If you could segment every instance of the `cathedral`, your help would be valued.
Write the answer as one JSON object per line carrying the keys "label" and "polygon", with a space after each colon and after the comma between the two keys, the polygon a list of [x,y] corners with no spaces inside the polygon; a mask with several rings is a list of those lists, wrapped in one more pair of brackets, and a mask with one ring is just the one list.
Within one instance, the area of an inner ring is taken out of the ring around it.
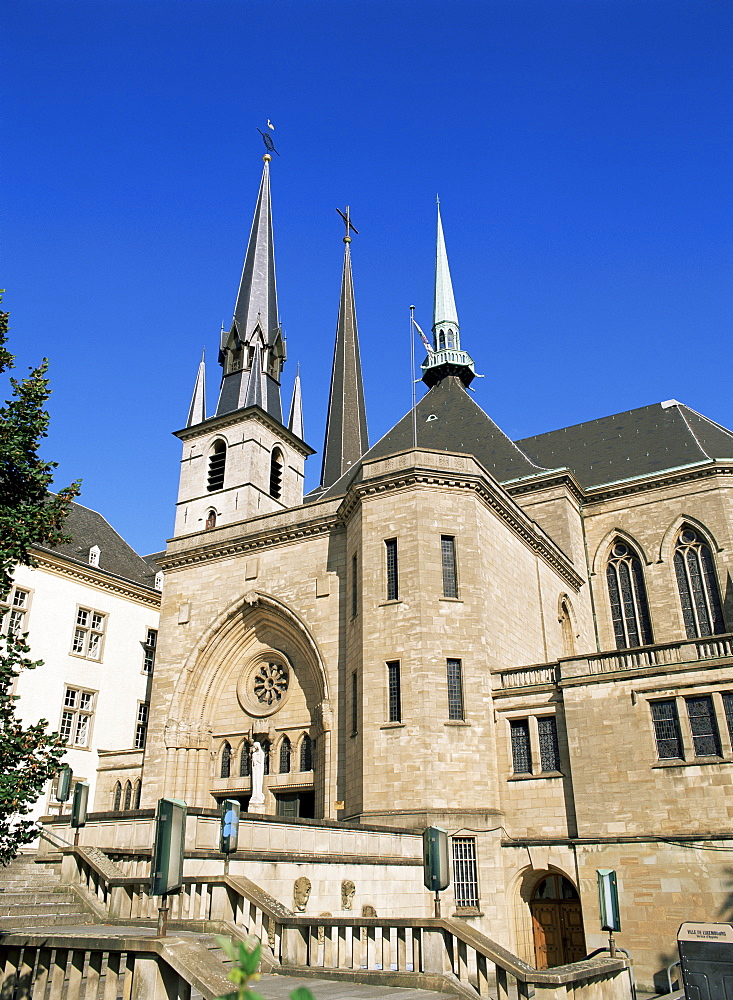
{"label": "cathedral", "polygon": [[[280,383],[287,355],[278,315],[270,187],[270,155],[266,155],[233,321],[220,340],[221,389],[214,414],[207,413],[203,361],[184,429],[174,536],[158,560],[164,574],[159,636],[142,773],[142,810],[166,796],[185,800],[190,809],[211,810],[225,798],[239,800],[245,818],[252,790],[250,749],[256,740],[265,750],[264,815],[334,829],[420,830],[435,824],[450,834],[453,871],[449,910],[540,968],[578,960],[600,942],[595,870],[612,868],[618,875],[623,943],[648,977],[668,964],[682,920],[715,921],[730,917],[733,850],[733,433],[673,399],[512,442],[466,391],[475,375],[469,333],[461,331],[438,208],[433,329],[421,370],[428,392],[387,434],[370,446],[361,371],[348,222],[320,485],[304,496],[304,462],[315,450],[303,440],[300,382],[284,410]],[[97,793],[96,809],[109,809],[114,770]]]}

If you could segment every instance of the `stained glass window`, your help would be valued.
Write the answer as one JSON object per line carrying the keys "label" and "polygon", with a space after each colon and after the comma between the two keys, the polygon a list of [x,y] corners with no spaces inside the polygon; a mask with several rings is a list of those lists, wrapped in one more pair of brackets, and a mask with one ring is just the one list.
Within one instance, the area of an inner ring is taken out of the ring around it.
{"label": "stained glass window", "polygon": [[708,695],[687,698],[686,702],[695,755],[700,756],[719,756],[721,752],[719,733],[714,711],[712,697]]}
{"label": "stained glass window", "polygon": [[662,759],[682,759],[683,752],[676,701],[670,700],[651,702],[650,707],[654,726],[658,757]]}
{"label": "stained glass window", "polygon": [[464,720],[464,710],[462,684],[462,664],[460,659],[447,659],[448,710],[448,716],[449,720]]}
{"label": "stained glass window", "polygon": [[510,720],[510,726],[513,772],[516,774],[531,773],[531,754],[529,728],[529,722],[526,718],[521,720]]}
{"label": "stained glass window", "polygon": [[387,600],[397,600],[399,591],[398,584],[398,569],[397,546],[397,539],[389,539],[385,541],[386,559],[387,589]]}
{"label": "stained glass window", "polygon": [[401,695],[400,672],[400,665],[399,661],[387,662],[388,676],[388,720],[391,722],[397,722],[401,721]]}
{"label": "stained glass window", "polygon": [[560,760],[556,718],[552,716],[539,716],[537,720],[539,741],[541,770],[545,772],[550,771],[558,771],[560,767]]}
{"label": "stained glass window", "polygon": [[442,577],[443,579],[443,596],[449,598],[458,598],[457,579],[457,573],[455,549],[455,539],[451,536],[441,536]]}
{"label": "stained glass window", "polygon": [[686,524],[680,532],[675,549],[674,563],[687,639],[725,632],[719,589],[710,548],[698,531]]}
{"label": "stained glass window", "polygon": [[606,573],[616,645],[618,649],[650,644],[653,640],[649,611],[641,563],[636,553],[621,539],[616,539],[611,551]]}
{"label": "stained glass window", "polygon": [[279,761],[281,774],[286,774],[290,772],[291,762],[291,740],[286,736],[284,736],[280,745],[280,759]]}
{"label": "stained glass window", "polygon": [[220,778],[226,778],[230,777],[231,759],[231,747],[229,743],[225,742],[222,748]]}

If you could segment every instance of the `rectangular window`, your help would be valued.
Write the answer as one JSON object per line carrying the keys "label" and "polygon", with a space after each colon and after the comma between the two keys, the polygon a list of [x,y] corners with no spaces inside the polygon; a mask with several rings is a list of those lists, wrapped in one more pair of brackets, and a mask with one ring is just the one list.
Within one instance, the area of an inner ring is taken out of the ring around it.
{"label": "rectangular window", "polygon": [[529,728],[529,723],[527,719],[510,721],[511,744],[513,773],[518,774],[531,773],[532,765]]}
{"label": "rectangular window", "polygon": [[714,711],[712,697],[708,695],[689,698],[685,698],[693,743],[695,756],[720,756],[721,752],[719,733],[717,722]]}
{"label": "rectangular window", "polygon": [[729,734],[732,744],[733,742],[733,693],[723,693],[722,698],[725,716]]}
{"label": "rectangular window", "polygon": [[387,662],[388,676],[388,716],[389,722],[401,722],[401,696],[400,673],[400,661]]}
{"label": "rectangular window", "polygon": [[351,695],[351,730],[353,736],[358,732],[358,676],[356,671],[352,672]]}
{"label": "rectangular window", "polygon": [[398,568],[397,545],[397,538],[385,540],[386,560],[387,600],[398,600]]}
{"label": "rectangular window", "polygon": [[143,645],[144,656],[143,657],[143,674],[152,675],[154,669],[157,641],[157,630],[148,628],[145,642]]}
{"label": "rectangular window", "polygon": [[357,570],[358,568],[357,555],[353,555],[352,560],[351,593],[351,613],[352,617],[356,617],[358,610],[358,587]]}
{"label": "rectangular window", "polygon": [[464,720],[464,710],[462,684],[462,664],[460,659],[447,659],[448,708],[448,716],[449,720]]}
{"label": "rectangular window", "polygon": [[556,718],[552,716],[541,716],[537,718],[541,771],[546,772],[560,770],[560,760]]}
{"label": "rectangular window", "polygon": [[15,586],[11,591],[5,608],[0,608],[0,622],[4,616],[3,631],[15,634],[21,634],[27,631],[26,617],[29,606],[30,592]]}
{"label": "rectangular window", "polygon": [[135,749],[144,749],[146,740],[148,723],[149,707],[148,703],[138,703],[138,710],[135,733],[135,739],[134,743]]}
{"label": "rectangular window", "polygon": [[77,747],[88,747],[89,743],[96,693],[91,691],[70,687],[66,687],[59,731],[67,745]]}
{"label": "rectangular window", "polygon": [[453,882],[456,904],[457,908],[478,907],[479,901],[476,856],[476,842],[474,837],[452,837]]}
{"label": "rectangular window", "polygon": [[106,615],[100,612],[78,606],[72,644],[72,653],[94,660],[101,660],[102,644],[106,623]]}
{"label": "rectangular window", "polygon": [[455,539],[451,536],[441,536],[442,577],[443,579],[443,596],[449,598],[458,598],[457,577],[457,572],[455,550]]}
{"label": "rectangular window", "polygon": [[671,699],[662,701],[650,702],[650,706],[655,733],[658,755],[659,759],[683,759],[683,752],[676,701]]}

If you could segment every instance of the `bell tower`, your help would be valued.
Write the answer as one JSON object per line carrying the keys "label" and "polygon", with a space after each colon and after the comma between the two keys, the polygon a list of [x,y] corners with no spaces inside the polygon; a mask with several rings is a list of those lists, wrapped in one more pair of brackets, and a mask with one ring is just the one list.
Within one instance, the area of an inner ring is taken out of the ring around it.
{"label": "bell tower", "polygon": [[281,377],[287,355],[278,317],[270,184],[270,153],[263,156],[264,166],[231,327],[221,331],[219,353],[222,377],[216,413],[207,419],[205,408],[205,365],[201,359],[186,427],[175,434],[184,443],[174,535],[189,534],[299,505],[303,498],[304,460],[314,452],[302,439],[300,380],[296,379],[288,426],[282,422]]}

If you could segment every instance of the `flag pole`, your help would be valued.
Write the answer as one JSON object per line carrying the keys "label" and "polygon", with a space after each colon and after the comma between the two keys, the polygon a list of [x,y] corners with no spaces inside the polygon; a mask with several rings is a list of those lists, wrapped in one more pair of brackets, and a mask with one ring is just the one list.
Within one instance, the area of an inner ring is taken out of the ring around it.
{"label": "flag pole", "polygon": [[412,393],[412,421],[413,443],[413,450],[417,449],[417,427],[416,404],[416,390],[415,367],[414,315],[415,305],[410,305],[410,334],[411,356],[411,371]]}

